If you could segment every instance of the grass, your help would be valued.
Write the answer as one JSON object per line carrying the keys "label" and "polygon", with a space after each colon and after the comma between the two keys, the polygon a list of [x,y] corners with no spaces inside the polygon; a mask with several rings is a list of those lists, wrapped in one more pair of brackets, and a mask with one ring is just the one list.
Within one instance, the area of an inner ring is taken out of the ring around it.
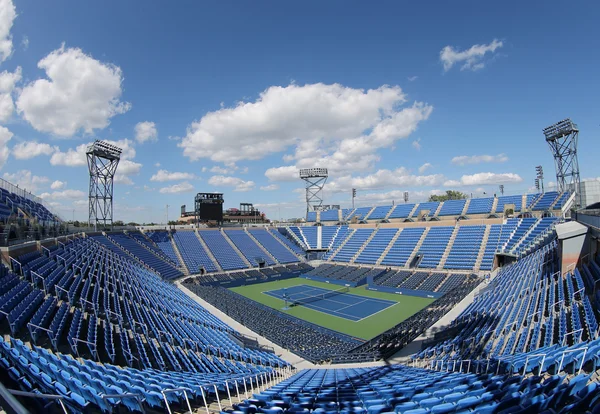
{"label": "grass", "polygon": [[[356,322],[301,306],[295,306],[284,312],[309,322],[364,340],[368,340],[389,329],[411,316],[434,301],[434,299],[409,296],[390,293],[370,291],[363,287],[351,288],[349,293],[361,296],[388,300],[399,303],[360,321]],[[284,301],[268,295],[262,292],[300,285],[307,285],[331,289],[337,289],[341,286],[300,278],[295,278],[232,288],[231,290],[255,301],[280,311],[285,306]]]}

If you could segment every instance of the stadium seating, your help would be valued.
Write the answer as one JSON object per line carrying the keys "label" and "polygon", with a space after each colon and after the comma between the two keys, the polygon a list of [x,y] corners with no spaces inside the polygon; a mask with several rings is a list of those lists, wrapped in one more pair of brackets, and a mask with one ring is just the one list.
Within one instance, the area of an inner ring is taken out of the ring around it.
{"label": "stadium seating", "polygon": [[428,211],[426,217],[434,217],[438,208],[439,208],[440,203],[438,202],[424,202],[426,203],[421,203],[417,205],[415,212],[415,216],[419,216],[421,214],[426,211]]}
{"label": "stadium seating", "polygon": [[349,262],[354,256],[371,235],[375,231],[372,229],[356,229],[341,248],[332,258],[332,260],[340,262]]}
{"label": "stadium seating", "polygon": [[312,362],[321,362],[329,360],[333,355],[344,354],[361,343],[347,336],[293,317],[253,301],[223,287],[207,286],[190,283],[185,283],[187,287],[203,299],[221,309],[231,317],[258,334],[267,338],[275,343]]}
{"label": "stadium seating", "polygon": [[224,270],[232,270],[241,269],[249,267],[231,246],[220,231],[208,230],[206,231],[199,231],[198,234],[202,238],[206,245]]}
{"label": "stadium seating", "polygon": [[278,241],[272,233],[266,230],[258,229],[250,229],[249,232],[263,247],[274,256],[278,263],[293,263],[299,261],[298,257],[294,254]]}
{"label": "stadium seating", "polygon": [[494,198],[489,197],[487,198],[472,198],[469,203],[466,215],[479,214],[490,214],[494,202]]}
{"label": "stadium seating", "polygon": [[582,375],[568,379],[557,375],[544,378],[540,376],[528,378],[520,375],[514,376],[452,372],[441,372],[398,365],[391,366],[338,369],[320,369],[304,370],[272,387],[232,407],[234,413],[249,412],[277,413],[290,412],[355,413],[362,412],[371,414],[389,412],[417,414],[467,413],[514,413],[561,412],[596,412],[600,406],[600,387],[595,383],[587,384],[590,376]]}
{"label": "stadium seating", "polygon": [[364,249],[355,260],[355,263],[368,264],[375,264],[398,231],[398,229],[390,228],[377,229],[375,235]]}
{"label": "stadium seating", "polygon": [[197,234],[193,231],[179,231],[173,233],[173,239],[180,253],[187,268],[189,269],[190,273],[199,273],[200,269],[204,268],[208,272],[213,272],[218,270],[216,266],[198,239]]}
{"label": "stadium seating", "polygon": [[523,195],[511,195],[509,196],[504,196],[498,197],[497,207],[496,205],[495,213],[500,214],[504,213],[505,209],[508,205],[514,205],[514,213],[522,211],[522,203]]}
{"label": "stadium seating", "polygon": [[320,212],[320,221],[322,222],[333,221],[338,222],[339,220],[339,210],[328,210]]}
{"label": "stadium seating", "polygon": [[541,197],[537,201],[533,207],[533,211],[540,211],[549,210],[551,206],[552,206],[559,196],[559,193],[555,191],[551,191],[549,192],[543,193]]}
{"label": "stadium seating", "polygon": [[263,259],[268,266],[276,264],[271,257],[264,252],[244,230],[224,230],[227,236],[236,246],[253,267],[258,267],[258,260]]}
{"label": "stadium seating", "polygon": [[367,278],[371,276],[375,277],[384,271],[383,270],[366,267],[348,266],[344,266],[329,264],[325,263],[307,273],[307,276],[315,276],[325,279],[358,283],[360,285],[362,281],[366,281]]}
{"label": "stadium seating", "polygon": [[316,222],[317,220],[317,212],[316,212],[312,211],[314,212],[309,212],[307,213],[307,217],[306,221],[309,222]]}
{"label": "stadium seating", "polygon": [[379,206],[374,208],[372,212],[366,217],[365,216],[365,220],[380,220],[384,219],[393,207],[394,206]]}
{"label": "stadium seating", "polygon": [[372,209],[372,207],[359,207],[361,208],[356,208],[352,213],[347,216],[347,220],[351,220],[355,217],[358,221],[366,219],[367,216]]}
{"label": "stadium seating", "polygon": [[418,254],[423,256],[419,264],[419,267],[428,268],[433,268],[437,267],[447,246],[455,227],[442,226],[444,227],[432,227],[424,239],[423,243],[419,249]]}
{"label": "stadium seating", "polygon": [[19,210],[25,213],[30,219],[34,219],[41,223],[50,223],[50,224],[59,222],[60,220],[56,217],[42,204],[29,198],[26,198],[0,187],[0,219],[6,220],[12,215],[19,216]]}
{"label": "stadium seating", "polygon": [[426,229],[419,227],[417,228],[406,228],[402,229],[400,234],[385,256],[384,256],[380,264],[384,265],[405,266],[408,259],[413,252],[415,247]]}
{"label": "stadium seating", "polygon": [[443,267],[449,269],[473,269],[477,260],[481,244],[485,230],[485,226],[461,226],[458,231],[448,256]]}
{"label": "stadium seating", "polygon": [[409,218],[411,213],[413,210],[415,206],[414,204],[399,204],[394,207],[388,218],[391,219],[405,218]]}
{"label": "stadium seating", "polygon": [[[272,231],[268,229],[267,229],[272,235],[278,239],[287,246],[298,255],[302,255],[304,254],[304,250],[297,244],[291,241],[291,240],[278,230],[274,230]],[[283,231],[287,232],[287,228]]]}
{"label": "stadium seating", "polygon": [[459,216],[461,215],[466,203],[465,198],[460,200],[449,200],[444,202],[437,216]]}

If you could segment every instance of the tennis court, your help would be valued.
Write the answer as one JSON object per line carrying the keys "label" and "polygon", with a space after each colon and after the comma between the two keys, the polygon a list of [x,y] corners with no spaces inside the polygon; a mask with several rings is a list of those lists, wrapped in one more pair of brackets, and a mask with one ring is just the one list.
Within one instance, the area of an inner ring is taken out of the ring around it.
{"label": "tennis court", "polygon": [[319,287],[307,285],[303,284],[285,288],[262,292],[265,294],[283,300],[287,298],[287,302],[308,308],[331,315],[347,319],[356,322],[371,316],[388,308],[398,303],[382,299],[371,298]]}

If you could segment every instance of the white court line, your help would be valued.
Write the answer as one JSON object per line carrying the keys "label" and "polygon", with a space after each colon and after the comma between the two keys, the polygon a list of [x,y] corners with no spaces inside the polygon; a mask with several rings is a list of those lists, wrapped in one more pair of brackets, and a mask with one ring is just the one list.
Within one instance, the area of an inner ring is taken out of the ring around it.
{"label": "white court line", "polygon": [[[371,317],[379,313],[392,308],[397,305],[401,303],[402,302],[395,302],[394,304],[387,307],[369,315],[362,318],[357,321],[358,322]],[[407,317],[406,319],[408,319]]]}

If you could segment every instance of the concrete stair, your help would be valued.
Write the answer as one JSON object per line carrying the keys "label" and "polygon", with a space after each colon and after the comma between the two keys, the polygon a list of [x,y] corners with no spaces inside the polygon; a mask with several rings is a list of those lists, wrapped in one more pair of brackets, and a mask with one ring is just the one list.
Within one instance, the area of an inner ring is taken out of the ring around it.
{"label": "concrete stair", "polygon": [[461,226],[455,226],[452,233],[445,250],[443,254],[437,267],[438,270],[443,269],[446,261],[451,250],[457,234],[460,227]]}
{"label": "concrete stair", "polygon": [[498,205],[498,197],[494,197],[494,200],[491,208],[491,212],[489,213],[494,214],[496,211],[496,209]]}
{"label": "concrete stair", "polygon": [[195,229],[195,233],[200,243],[211,260],[216,267],[218,271],[223,271],[223,269],[208,247],[204,241],[200,236],[197,229]]}
{"label": "concrete stair", "polygon": [[370,215],[372,214],[376,207],[374,205],[369,212],[366,214],[362,220],[368,220]]}
{"label": "concrete stair", "polygon": [[185,263],[181,254],[174,240],[169,233],[169,239],[172,247],[177,257],[180,264],[181,269],[182,269],[184,274],[187,275],[191,274],[190,271],[185,264]]}
{"label": "concrete stair", "polygon": [[253,267],[251,263],[250,263],[239,249],[228,236],[224,231],[225,230],[221,229],[221,233],[225,239],[242,260],[247,267],[251,268]]}
{"label": "concrete stair", "polygon": [[251,234],[253,233],[249,232],[246,228],[244,230],[246,233],[254,242],[265,254],[268,257],[273,260],[274,263],[279,263],[277,259]]}
{"label": "concrete stair", "polygon": [[472,199],[467,199],[464,207],[461,213],[462,216],[466,216],[471,200]]}
{"label": "concrete stair", "polygon": [[481,264],[485,251],[489,237],[490,232],[491,228],[491,225],[486,225],[479,252],[475,263],[474,270],[475,271],[479,271],[480,269]]}
{"label": "concrete stair", "polygon": [[384,218],[385,220],[389,219],[390,216],[396,208],[397,206],[398,205],[394,205],[387,213]]}
{"label": "concrete stair", "polygon": [[[527,211],[527,198],[526,194],[523,194],[522,197],[522,203],[521,212]],[[517,213],[516,210],[515,213]]]}
{"label": "concrete stair", "polygon": [[416,212],[417,214],[418,205],[420,204],[416,203],[413,207],[413,208],[409,214],[408,214],[407,218],[411,218]]}
{"label": "concrete stair", "polygon": [[426,227],[425,230],[421,236],[421,237],[415,246],[412,253],[411,254],[408,258],[406,262],[406,264],[410,264],[418,252],[431,228],[432,227]]}
{"label": "concrete stair", "polygon": [[378,231],[378,228],[376,228],[367,239],[363,244],[357,251],[355,255],[353,257],[348,263],[353,264],[358,257],[366,247],[371,241]]}
{"label": "concrete stair", "polygon": [[510,252],[513,253],[517,251],[519,247],[523,244],[524,240],[528,237],[533,230],[538,227],[541,222],[541,219],[537,219],[539,220],[532,226],[523,235],[511,249]]}
{"label": "concrete stair", "polygon": [[403,228],[400,228],[393,237],[388,245],[384,250],[380,257],[376,262],[376,265],[380,265],[383,260],[385,257],[389,252],[391,248],[394,244],[402,232]]}
{"label": "concrete stair", "polygon": [[438,206],[434,214],[431,214],[431,211],[430,214],[429,213],[428,217],[437,217],[442,208],[444,203],[442,201]]}
{"label": "concrete stair", "polygon": [[322,248],[322,226],[318,226],[317,229],[317,248],[320,249]]}

